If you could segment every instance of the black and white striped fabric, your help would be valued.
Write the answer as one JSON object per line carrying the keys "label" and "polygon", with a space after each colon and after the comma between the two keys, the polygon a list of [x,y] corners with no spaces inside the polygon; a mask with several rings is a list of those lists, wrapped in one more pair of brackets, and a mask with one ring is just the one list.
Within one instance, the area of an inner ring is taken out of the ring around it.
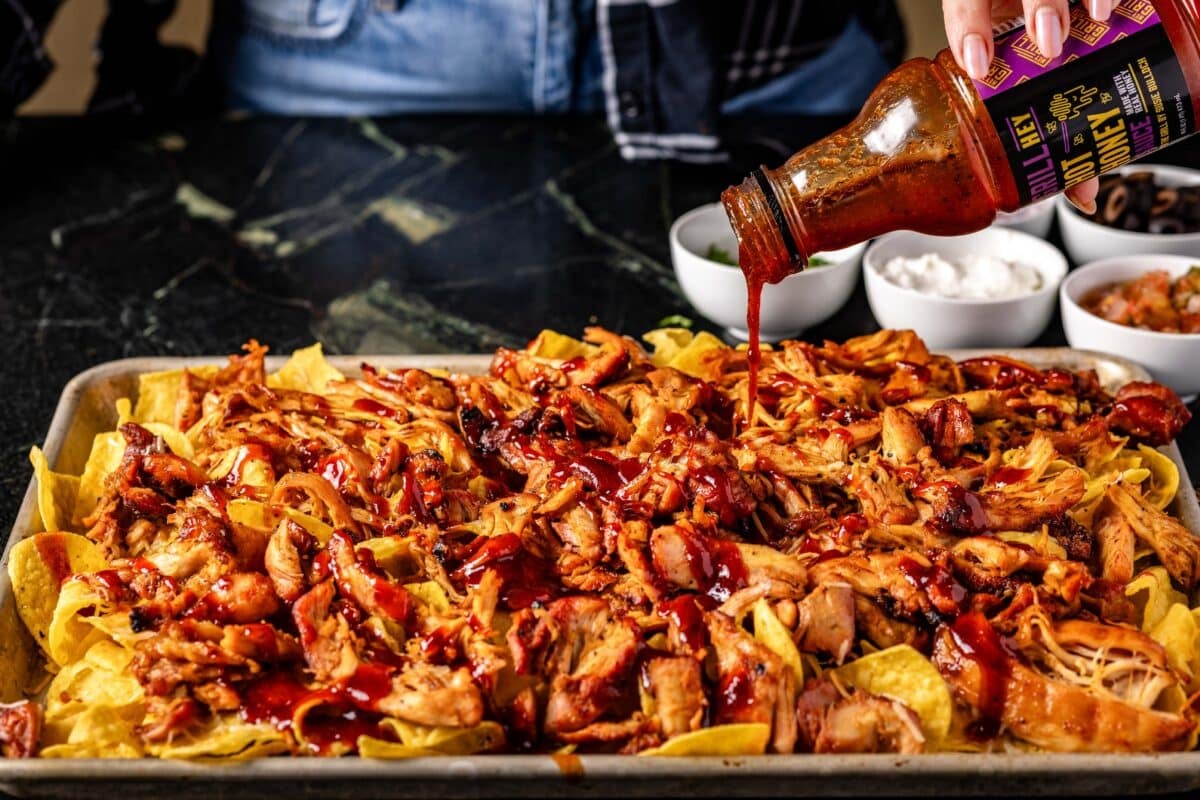
{"label": "black and white striped fabric", "polygon": [[884,55],[897,62],[904,45],[904,30],[892,0],[597,0],[597,24],[604,64],[604,89],[607,119],[624,158],[670,158],[693,162],[711,162],[725,159],[715,128],[721,101],[761,86],[822,53],[854,17],[880,42]]}

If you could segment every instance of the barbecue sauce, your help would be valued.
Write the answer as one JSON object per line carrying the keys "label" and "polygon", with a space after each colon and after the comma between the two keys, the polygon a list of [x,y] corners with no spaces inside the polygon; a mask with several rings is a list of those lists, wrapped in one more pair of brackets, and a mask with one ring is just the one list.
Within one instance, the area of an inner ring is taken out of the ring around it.
{"label": "barbecue sauce", "polygon": [[1023,25],[1012,26],[998,38],[988,75],[976,82],[957,66],[948,48],[932,59],[918,58],[903,63],[879,84],[854,122],[794,155],[778,169],[761,168],[721,197],[739,242],[739,260],[748,289],[747,326],[750,335],[748,424],[753,420],[759,359],[759,315],[762,287],[803,269],[812,253],[846,247],[893,230],[908,229],[935,235],[967,234],[990,225],[998,211],[1013,211],[1194,134],[1200,110],[1200,16],[1196,0],[1122,0],[1106,23],[1092,20],[1080,3],[1072,8],[1070,34],[1058,59],[1044,59]]}

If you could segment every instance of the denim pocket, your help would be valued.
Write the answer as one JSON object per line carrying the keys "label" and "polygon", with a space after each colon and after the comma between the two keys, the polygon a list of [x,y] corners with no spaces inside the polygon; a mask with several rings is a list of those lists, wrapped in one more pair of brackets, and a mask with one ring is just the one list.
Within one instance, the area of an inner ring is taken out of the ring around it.
{"label": "denim pocket", "polygon": [[246,24],[250,31],[259,33],[282,44],[309,45],[335,44],[349,31],[355,18],[362,0],[242,0]]}

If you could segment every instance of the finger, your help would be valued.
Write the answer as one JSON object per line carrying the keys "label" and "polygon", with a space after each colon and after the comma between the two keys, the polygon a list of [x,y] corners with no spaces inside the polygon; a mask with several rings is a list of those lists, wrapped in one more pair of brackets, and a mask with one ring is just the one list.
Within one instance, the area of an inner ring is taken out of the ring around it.
{"label": "finger", "polygon": [[991,30],[991,8],[988,0],[943,0],[942,8],[947,38],[956,61],[971,78],[978,80],[986,76],[993,54]]}
{"label": "finger", "polygon": [[1087,4],[1090,16],[1097,21],[1106,21],[1111,15],[1114,3],[1113,0],[1090,0]]}
{"label": "finger", "polygon": [[1096,213],[1096,198],[1098,194],[1099,186],[1099,178],[1093,178],[1073,186],[1066,190],[1065,194],[1068,200],[1084,213],[1090,215]]}
{"label": "finger", "polygon": [[1056,58],[1061,54],[1063,45],[1069,32],[1069,13],[1068,0],[1023,0],[1023,5],[1026,24],[1041,52],[1048,58]]}

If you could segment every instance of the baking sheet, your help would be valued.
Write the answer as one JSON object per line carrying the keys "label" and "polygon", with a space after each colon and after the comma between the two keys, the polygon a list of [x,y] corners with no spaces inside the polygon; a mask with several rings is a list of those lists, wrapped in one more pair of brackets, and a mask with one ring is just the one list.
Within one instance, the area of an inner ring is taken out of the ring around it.
{"label": "baking sheet", "polygon": [[[20,796],[59,797],[69,795],[140,797],[253,797],[284,791],[311,797],[595,797],[613,795],[628,797],[908,796],[949,795],[1117,795],[1200,789],[1200,752],[1145,755],[999,754],[865,755],[778,755],[747,758],[641,758],[625,756],[554,757],[543,755],[501,755],[395,760],[273,758],[221,766],[158,760],[0,760],[0,790]],[[192,358],[142,358],[109,362],[80,374],[65,387],[43,447],[55,470],[76,474],[82,472],[95,434],[115,427],[115,400],[136,395],[137,376],[145,372],[224,362],[224,356]],[[31,481],[0,562],[0,702],[18,699],[42,668],[42,656],[18,619],[5,566],[12,544],[31,533],[36,519],[35,489]],[[948,351],[956,359],[1001,353],[1039,365],[1096,370],[1106,389],[1149,377],[1140,366],[1110,356],[1062,348]],[[362,361],[383,367],[442,368],[460,372],[483,372],[491,356],[390,356],[330,357],[330,361],[346,374],[356,374]],[[1190,529],[1200,535],[1200,508],[1176,444],[1163,449],[1181,469],[1181,489],[1172,510]],[[285,359],[272,356],[267,369],[276,370]]]}

